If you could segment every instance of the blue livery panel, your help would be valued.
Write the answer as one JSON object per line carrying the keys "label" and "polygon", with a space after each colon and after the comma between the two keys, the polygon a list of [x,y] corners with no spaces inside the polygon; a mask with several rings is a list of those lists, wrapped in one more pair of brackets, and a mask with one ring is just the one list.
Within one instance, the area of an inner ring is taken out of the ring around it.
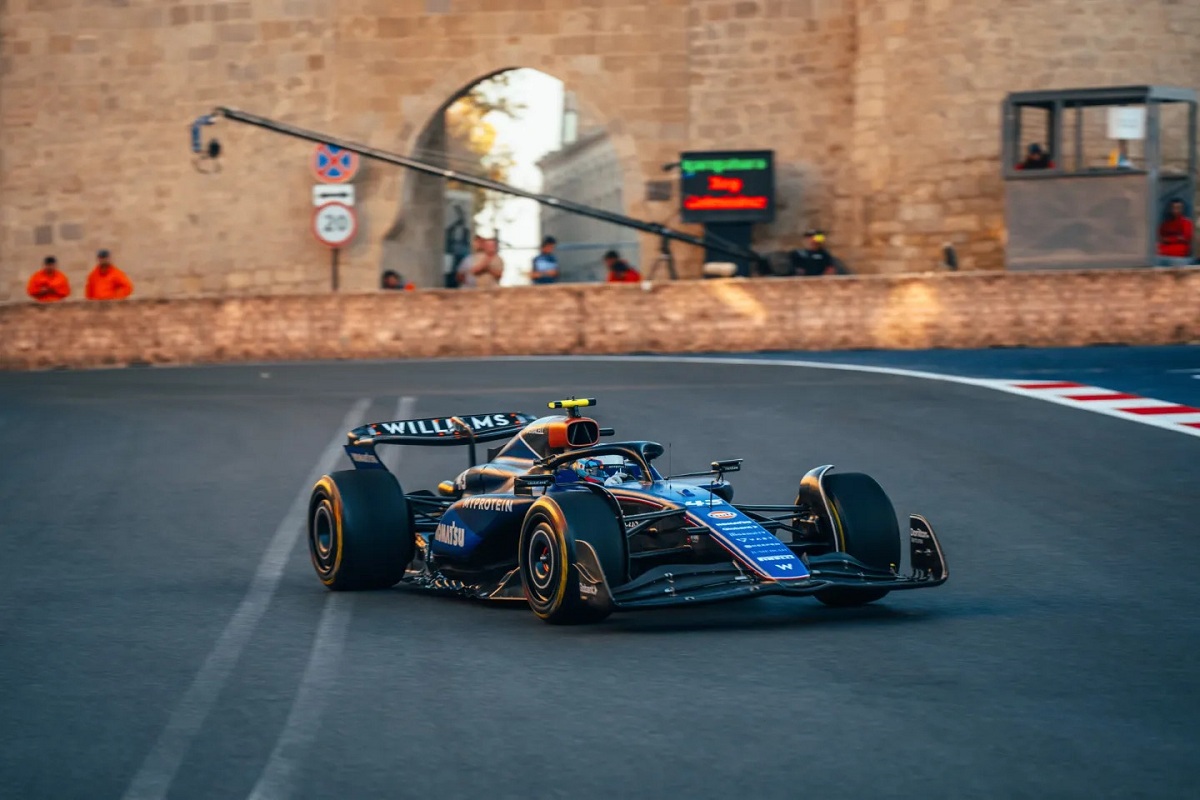
{"label": "blue livery panel", "polygon": [[430,541],[431,552],[436,556],[454,561],[469,558],[476,548],[492,536],[500,533],[518,531],[534,498],[527,496],[485,495],[472,496],[457,502],[444,513]]}
{"label": "blue livery panel", "polygon": [[696,523],[710,529],[714,538],[746,564],[764,577],[783,581],[809,578],[809,572],[800,558],[773,534],[725,501],[705,489],[693,486],[676,490],[656,484],[655,489],[645,494],[686,506],[689,515]]}
{"label": "blue livery panel", "polygon": [[701,507],[689,507],[689,515],[713,531],[713,536],[750,566],[763,575],[776,580],[795,580],[809,577],[809,573],[803,562],[783,543],[774,535],[731,505],[718,500],[710,506],[706,503]]}

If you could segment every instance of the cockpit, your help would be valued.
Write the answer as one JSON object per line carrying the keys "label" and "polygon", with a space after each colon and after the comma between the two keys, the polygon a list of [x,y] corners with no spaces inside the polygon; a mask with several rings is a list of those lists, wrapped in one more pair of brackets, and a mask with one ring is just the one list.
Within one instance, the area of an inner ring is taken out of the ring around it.
{"label": "cockpit", "polygon": [[501,448],[488,452],[487,463],[471,467],[459,476],[445,493],[468,494],[503,491],[521,474],[553,474],[557,484],[584,482],[609,486],[648,484],[663,478],[650,464],[663,453],[663,446],[652,442],[599,443],[601,436],[612,436],[612,429],[601,429],[595,420],[580,416],[579,409],[596,403],[591,399],[572,400],[551,402],[550,407],[567,409],[568,414],[543,417],[530,423]]}
{"label": "cockpit", "polygon": [[555,474],[556,483],[562,484],[582,481],[611,487],[648,482],[661,479],[652,466],[649,467],[651,474],[647,479],[644,468],[634,460],[619,454],[590,456],[575,460],[565,467],[560,467]]}

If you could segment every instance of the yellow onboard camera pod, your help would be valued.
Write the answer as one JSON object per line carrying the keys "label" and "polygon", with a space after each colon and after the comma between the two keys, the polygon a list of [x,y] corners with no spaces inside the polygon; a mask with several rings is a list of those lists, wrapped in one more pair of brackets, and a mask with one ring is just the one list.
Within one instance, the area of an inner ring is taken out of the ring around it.
{"label": "yellow onboard camera pod", "polygon": [[581,399],[571,398],[566,400],[552,401],[548,403],[548,407],[552,409],[567,409],[570,416],[575,417],[579,416],[578,409],[583,407],[594,406],[597,402],[595,398],[583,398]]}

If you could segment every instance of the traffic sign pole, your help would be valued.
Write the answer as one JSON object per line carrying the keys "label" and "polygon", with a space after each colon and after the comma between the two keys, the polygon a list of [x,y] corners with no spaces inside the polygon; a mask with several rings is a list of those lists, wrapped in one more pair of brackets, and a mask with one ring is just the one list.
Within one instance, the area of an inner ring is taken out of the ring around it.
{"label": "traffic sign pole", "polygon": [[313,152],[310,164],[314,175],[320,183],[313,187],[313,202],[315,207],[312,220],[312,229],[316,238],[331,249],[330,271],[331,291],[336,293],[339,289],[339,258],[341,248],[353,239],[357,231],[357,215],[354,210],[355,200],[354,186],[349,183],[357,174],[360,163],[359,153],[325,143],[318,143]]}

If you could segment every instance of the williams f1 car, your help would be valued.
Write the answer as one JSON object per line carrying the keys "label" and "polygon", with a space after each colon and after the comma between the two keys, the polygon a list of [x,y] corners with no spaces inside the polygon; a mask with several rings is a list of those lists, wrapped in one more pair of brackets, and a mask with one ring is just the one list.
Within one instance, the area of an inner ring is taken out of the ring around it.
{"label": "williams f1 car", "polygon": [[[525,601],[541,620],[561,624],[597,622],[615,611],[714,602],[774,594],[812,596],[830,606],[856,606],[878,600],[892,591],[939,586],[949,577],[944,555],[930,524],[921,515],[909,517],[909,570],[901,573],[902,537],[892,502],[876,481],[863,473],[831,473],[832,466],[819,466],[801,477],[794,502],[775,506],[733,503],[733,488],[724,476],[740,469],[741,460],[713,461],[706,471],[664,477],[653,464],[665,449],[652,441],[601,442],[614,433],[579,413],[595,399],[571,399],[548,404],[563,413],[538,418],[514,412],[372,423],[352,430],[345,449],[355,469],[324,475],[312,489],[308,514],[308,540],[312,562],[321,582],[331,590],[379,589],[401,584],[484,599]],[[458,445],[468,447],[470,467],[435,489],[407,493],[378,456],[379,445]],[[503,440],[508,442],[487,452],[486,463],[477,463],[477,444]]]}

